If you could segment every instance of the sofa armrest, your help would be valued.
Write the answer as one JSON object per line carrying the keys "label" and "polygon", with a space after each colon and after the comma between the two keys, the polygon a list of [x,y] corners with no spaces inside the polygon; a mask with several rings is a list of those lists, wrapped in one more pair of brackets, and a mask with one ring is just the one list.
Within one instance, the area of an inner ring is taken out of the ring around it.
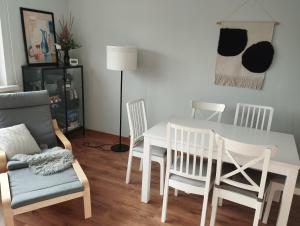
{"label": "sofa armrest", "polygon": [[65,149],[72,150],[72,146],[70,142],[63,133],[60,129],[56,120],[54,120],[52,121],[53,125],[54,131],[59,140],[61,141],[65,148]]}
{"label": "sofa armrest", "polygon": [[11,197],[9,183],[8,174],[6,173],[2,173],[1,175],[0,173],[0,178],[1,194],[2,204],[3,208],[11,208]]}
{"label": "sofa armrest", "polygon": [[7,162],[6,153],[4,151],[0,150],[0,173],[6,172],[7,171],[6,164],[7,166]]}

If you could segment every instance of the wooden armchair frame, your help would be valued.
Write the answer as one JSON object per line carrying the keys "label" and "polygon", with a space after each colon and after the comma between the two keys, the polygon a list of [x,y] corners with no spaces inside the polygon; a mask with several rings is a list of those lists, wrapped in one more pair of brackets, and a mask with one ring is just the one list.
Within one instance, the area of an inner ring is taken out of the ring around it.
{"label": "wooden armchair frame", "polygon": [[[6,158],[5,152],[0,150],[0,172],[2,172],[0,175],[1,192],[2,200],[3,213],[6,226],[14,226],[14,221],[13,217],[16,215],[32,211],[38,209],[57,204],[63,202],[78,198],[83,198],[84,209],[84,213],[85,219],[91,218],[91,207],[90,188],[88,180],[77,160],[74,160],[73,167],[76,174],[82,184],[84,189],[83,191],[70,194],[46,200],[28,205],[14,209],[11,208],[11,198],[8,175],[6,168],[7,159]],[[73,150],[70,142],[65,136],[59,128],[56,120],[53,120],[53,126],[55,134],[62,143],[66,149]]]}

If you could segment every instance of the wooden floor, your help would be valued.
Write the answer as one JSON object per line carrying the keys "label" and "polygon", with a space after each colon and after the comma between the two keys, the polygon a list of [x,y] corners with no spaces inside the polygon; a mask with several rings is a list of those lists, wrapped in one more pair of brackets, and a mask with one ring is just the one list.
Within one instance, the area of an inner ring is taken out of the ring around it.
{"label": "wooden floor", "polygon": [[[132,180],[130,185],[125,184],[125,176],[128,152],[124,153],[114,153],[109,150],[110,146],[102,144],[110,144],[115,142],[115,138],[107,135],[91,132],[87,132],[86,136],[76,136],[71,139],[76,157],[78,159],[89,179],[91,188],[93,218],[84,221],[82,204],[82,200],[78,199],[61,204],[17,216],[15,219],[15,226],[122,226],[126,225],[135,226],[156,226],[160,225],[185,226],[194,226],[199,225],[202,205],[202,198],[197,196],[180,193],[176,199],[173,195],[173,192],[170,193],[166,224],[160,223],[162,198],[159,194],[159,169],[158,165],[153,164],[151,199],[150,204],[144,204],[140,202],[141,185],[141,174],[138,170],[139,163],[136,159],[133,164]],[[217,226],[251,226],[254,215],[254,211],[248,208],[228,202],[224,201],[224,206],[218,209]],[[288,226],[300,226],[300,198],[295,196]],[[271,213],[269,225],[275,225],[278,212],[278,204],[274,203]],[[210,213],[210,208],[209,208],[206,225],[209,225]]]}

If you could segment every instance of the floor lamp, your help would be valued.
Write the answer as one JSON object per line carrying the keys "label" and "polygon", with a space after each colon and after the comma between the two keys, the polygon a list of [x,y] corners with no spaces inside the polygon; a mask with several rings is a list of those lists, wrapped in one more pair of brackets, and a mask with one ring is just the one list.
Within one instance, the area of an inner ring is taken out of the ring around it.
{"label": "floor lamp", "polygon": [[116,70],[121,72],[121,76],[120,97],[120,116],[119,121],[120,119],[119,130],[119,143],[112,146],[110,150],[117,152],[122,152],[127,151],[129,150],[129,146],[124,144],[123,145],[121,140],[122,126],[122,91],[123,75],[123,71],[128,71],[135,70],[137,66],[137,48],[133,47],[113,46],[107,46],[107,69],[112,70]]}

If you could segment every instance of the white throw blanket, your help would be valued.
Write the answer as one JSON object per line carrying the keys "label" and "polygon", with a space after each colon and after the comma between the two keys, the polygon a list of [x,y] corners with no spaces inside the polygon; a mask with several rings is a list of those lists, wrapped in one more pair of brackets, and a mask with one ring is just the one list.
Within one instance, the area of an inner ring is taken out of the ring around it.
{"label": "white throw blanket", "polygon": [[61,149],[60,147],[56,147],[51,149],[50,149],[38,154],[30,155],[22,154],[18,154],[14,156],[11,160],[19,161],[28,163],[29,167],[33,170],[35,174],[44,176],[51,175],[64,170],[71,167],[73,162],[74,158],[72,151],[65,149]]}

